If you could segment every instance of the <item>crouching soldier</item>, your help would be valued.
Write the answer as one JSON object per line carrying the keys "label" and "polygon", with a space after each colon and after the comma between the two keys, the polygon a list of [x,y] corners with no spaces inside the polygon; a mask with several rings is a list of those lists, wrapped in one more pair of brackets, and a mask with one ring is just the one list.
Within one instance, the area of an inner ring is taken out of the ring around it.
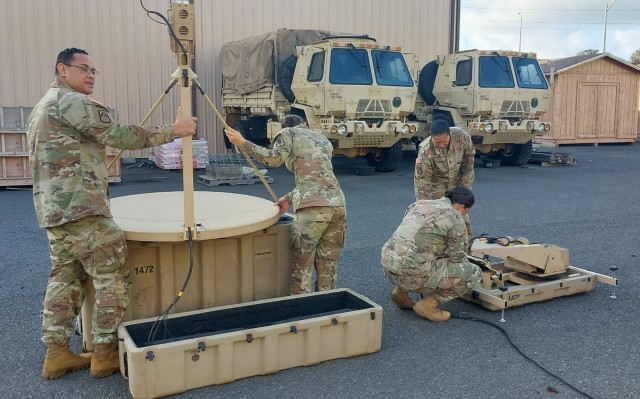
{"label": "crouching soldier", "polygon": [[[465,187],[457,186],[445,193],[444,197],[436,200],[420,200],[410,205],[401,224],[382,248],[381,259],[384,273],[395,286],[391,295],[393,302],[402,309],[413,309],[416,314],[431,321],[441,322],[450,319],[450,313],[439,309],[440,305],[470,292],[480,284],[482,274],[480,268],[468,262],[465,250],[468,243],[463,216],[468,213],[475,200],[472,192]],[[408,294],[410,292],[425,294],[424,298],[416,303]]]}

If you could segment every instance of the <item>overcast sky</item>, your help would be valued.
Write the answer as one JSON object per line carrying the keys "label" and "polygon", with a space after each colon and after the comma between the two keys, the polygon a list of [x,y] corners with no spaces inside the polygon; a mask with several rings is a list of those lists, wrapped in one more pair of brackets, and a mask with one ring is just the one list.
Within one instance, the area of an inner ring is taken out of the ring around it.
{"label": "overcast sky", "polygon": [[[518,50],[520,44],[522,51],[536,52],[539,58],[559,58],[572,56],[583,50],[590,49],[603,50],[605,6],[610,0],[494,0],[461,0],[460,50],[471,49],[487,49]],[[617,0],[609,9],[607,14],[606,51],[627,61],[635,50],[640,48],[640,0]],[[522,37],[520,42],[520,25],[522,15]]]}

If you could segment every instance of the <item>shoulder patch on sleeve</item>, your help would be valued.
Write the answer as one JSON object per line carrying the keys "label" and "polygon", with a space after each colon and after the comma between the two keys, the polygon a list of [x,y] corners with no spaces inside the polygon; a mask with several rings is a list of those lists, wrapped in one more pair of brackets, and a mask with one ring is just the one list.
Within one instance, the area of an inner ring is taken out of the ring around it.
{"label": "shoulder patch on sleeve", "polygon": [[88,104],[88,112],[90,116],[91,121],[90,123],[92,127],[99,128],[108,128],[113,122],[110,114],[108,109],[103,105],[95,100],[91,99]]}
{"label": "shoulder patch on sleeve", "polygon": [[100,121],[104,123],[111,123],[111,118],[108,111],[106,110],[99,110],[98,113]]}

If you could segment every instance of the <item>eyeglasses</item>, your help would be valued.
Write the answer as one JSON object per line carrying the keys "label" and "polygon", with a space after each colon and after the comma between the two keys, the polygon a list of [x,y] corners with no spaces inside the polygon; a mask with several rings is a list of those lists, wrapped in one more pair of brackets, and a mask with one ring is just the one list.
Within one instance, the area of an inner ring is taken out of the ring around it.
{"label": "eyeglasses", "polygon": [[99,72],[94,68],[91,68],[91,69],[86,66],[80,66],[69,64],[63,64],[65,65],[75,67],[80,69],[82,74],[86,76],[89,76],[91,73],[94,77],[98,77],[99,76]]}

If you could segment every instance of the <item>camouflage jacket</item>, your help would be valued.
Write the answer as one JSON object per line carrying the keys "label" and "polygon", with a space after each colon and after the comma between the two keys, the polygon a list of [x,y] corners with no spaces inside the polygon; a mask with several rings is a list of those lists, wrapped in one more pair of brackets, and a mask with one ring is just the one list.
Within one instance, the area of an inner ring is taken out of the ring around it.
{"label": "camouflage jacket", "polygon": [[155,146],[173,141],[173,134],[171,125],[159,128],[124,125],[112,120],[107,109],[87,96],[57,82],[53,82],[49,90],[34,108],[29,118],[27,130],[31,165],[33,169],[33,196],[36,213],[40,227],[44,228],[60,225],[92,215],[100,215],[111,217],[109,206],[106,155],[106,146],[122,149],[136,149]]}
{"label": "camouflage jacket", "polygon": [[399,275],[405,275],[412,274],[411,270],[415,270],[415,274],[419,275],[418,270],[423,269],[425,265],[430,266],[435,259],[446,255],[454,262],[467,262],[465,250],[467,237],[462,215],[453,208],[449,199],[444,197],[437,200],[421,200],[409,205],[403,220],[391,237],[384,245],[381,252],[381,260],[385,269]]}
{"label": "camouflage jacket", "polygon": [[461,128],[451,127],[450,132],[450,142],[447,150],[437,150],[431,143],[431,135],[421,143],[416,161],[414,180],[414,187],[416,200],[433,199],[441,198],[448,189],[461,185],[471,189],[474,179],[474,163],[475,151],[470,136]]}
{"label": "camouflage jacket", "polygon": [[249,151],[255,156],[257,160],[270,166],[276,167],[284,163],[288,169],[294,174],[295,182],[295,189],[286,196],[295,209],[318,206],[345,206],[345,197],[334,174],[331,161],[332,157],[333,147],[326,137],[307,128],[303,124],[295,127],[282,129],[274,139],[273,148],[269,149],[257,145],[249,141],[245,142],[245,150]]}

